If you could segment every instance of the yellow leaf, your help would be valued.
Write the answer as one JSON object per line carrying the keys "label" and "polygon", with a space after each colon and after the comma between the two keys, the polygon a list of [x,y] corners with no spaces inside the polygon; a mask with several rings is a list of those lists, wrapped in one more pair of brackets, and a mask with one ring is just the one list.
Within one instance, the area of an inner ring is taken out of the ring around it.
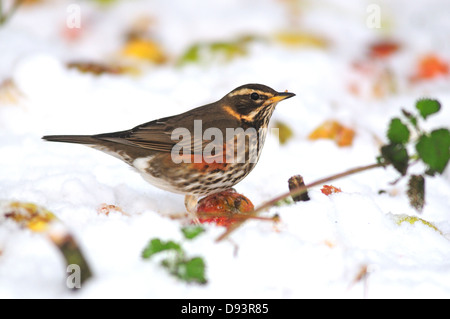
{"label": "yellow leaf", "polygon": [[285,45],[293,47],[309,47],[325,49],[328,45],[328,42],[324,39],[316,35],[312,34],[305,33],[292,31],[288,32],[280,32],[275,35],[275,40]]}
{"label": "yellow leaf", "polygon": [[128,41],[124,47],[122,51],[123,55],[130,57],[148,61],[158,64],[164,63],[167,59],[167,58],[160,46],[153,41],[146,39],[135,38]]}
{"label": "yellow leaf", "polygon": [[23,226],[28,228],[33,231],[38,232],[43,232],[47,230],[49,225],[56,217],[49,211],[43,208],[32,203],[12,202],[9,206],[10,211],[5,216],[14,220]]}
{"label": "yellow leaf", "polygon": [[401,214],[402,215],[393,215],[394,217],[395,222],[399,225],[400,225],[405,222],[407,222],[412,225],[416,223],[417,222],[419,222],[429,227],[442,234],[441,232],[436,226],[429,222],[425,220],[418,217]]}
{"label": "yellow leaf", "polygon": [[279,136],[279,140],[282,145],[289,141],[293,136],[293,132],[291,128],[286,124],[284,122],[278,121],[276,123],[275,121],[274,127],[278,129]]}

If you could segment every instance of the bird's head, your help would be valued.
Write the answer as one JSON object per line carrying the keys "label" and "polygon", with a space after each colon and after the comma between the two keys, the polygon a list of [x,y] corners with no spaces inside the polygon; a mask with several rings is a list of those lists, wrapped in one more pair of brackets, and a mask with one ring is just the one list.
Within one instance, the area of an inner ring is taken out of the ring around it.
{"label": "bird's head", "polygon": [[241,121],[246,122],[255,126],[259,127],[267,125],[270,118],[277,103],[285,99],[295,96],[295,93],[285,92],[278,92],[267,86],[259,84],[245,84],[233,90],[222,98],[220,102],[221,107],[230,115]]}

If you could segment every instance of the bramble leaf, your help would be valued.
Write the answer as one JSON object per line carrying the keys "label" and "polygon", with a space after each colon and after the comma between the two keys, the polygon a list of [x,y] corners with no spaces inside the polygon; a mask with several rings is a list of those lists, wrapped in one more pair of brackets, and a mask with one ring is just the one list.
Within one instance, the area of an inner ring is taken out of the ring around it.
{"label": "bramble leaf", "polygon": [[195,257],[184,261],[179,264],[177,269],[176,276],[185,281],[190,282],[206,283],[205,272],[205,263],[201,257]]}
{"label": "bramble leaf", "polygon": [[389,144],[382,147],[381,150],[382,158],[384,162],[391,163],[398,172],[402,175],[406,175],[407,170],[408,166],[409,157],[406,149],[404,145],[400,144]]}
{"label": "bramble leaf", "polygon": [[[147,259],[156,254],[163,251],[171,251],[172,253],[167,255],[164,259],[161,260],[161,265],[167,269],[169,273],[186,282],[195,282],[203,284],[206,283],[205,274],[205,263],[201,257],[187,258],[184,250],[181,245],[172,241],[162,241],[157,238],[153,238],[148,244],[142,252],[142,258]],[[204,231],[204,229],[200,226],[189,226],[181,229],[186,239],[192,239]]]}
{"label": "bramble leaf", "polygon": [[419,111],[421,116],[425,119],[430,115],[431,115],[439,111],[441,107],[440,103],[436,100],[432,99],[421,99],[416,102],[416,107]]}
{"label": "bramble leaf", "polygon": [[387,134],[388,139],[392,143],[404,144],[408,142],[410,136],[410,132],[407,126],[398,118],[395,118],[391,120]]}
{"label": "bramble leaf", "polygon": [[181,228],[181,231],[186,239],[192,239],[196,237],[205,231],[205,229],[201,226],[193,225],[195,226],[188,226]]}
{"label": "bramble leaf", "polygon": [[179,253],[183,252],[182,251],[181,246],[175,242],[171,241],[164,242],[157,238],[151,240],[145,249],[143,250],[142,255],[143,258],[149,258],[155,254],[164,251],[169,250],[173,250]]}
{"label": "bramble leaf", "polygon": [[450,158],[450,131],[447,129],[438,129],[433,131],[428,135],[422,135],[416,145],[416,149],[420,158],[429,168],[429,174],[432,175],[436,172],[441,174],[444,170]]}

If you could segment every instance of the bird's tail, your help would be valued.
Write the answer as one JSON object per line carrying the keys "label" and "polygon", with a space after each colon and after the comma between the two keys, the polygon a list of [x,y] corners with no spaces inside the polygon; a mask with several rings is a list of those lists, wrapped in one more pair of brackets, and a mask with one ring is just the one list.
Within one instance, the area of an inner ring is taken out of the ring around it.
{"label": "bird's tail", "polygon": [[84,144],[98,144],[99,140],[89,135],[47,135],[49,136],[44,136],[41,138],[48,141],[61,142],[71,143]]}

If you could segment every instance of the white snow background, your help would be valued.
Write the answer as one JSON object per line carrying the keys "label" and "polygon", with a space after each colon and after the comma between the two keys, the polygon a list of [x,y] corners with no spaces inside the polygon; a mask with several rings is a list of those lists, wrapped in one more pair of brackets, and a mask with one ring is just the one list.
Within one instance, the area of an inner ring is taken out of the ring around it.
{"label": "white snow background", "polygon": [[[329,48],[292,48],[273,42],[252,44],[249,54],[226,63],[196,64],[180,67],[168,64],[146,68],[141,75],[93,75],[66,68],[65,63],[75,60],[106,61],[121,49],[123,32],[138,16],[147,15],[155,18],[154,36],[171,57],[179,57],[193,42],[228,40],[243,34],[270,35],[293,27],[287,2],[271,0],[119,1],[103,9],[90,1],[47,1],[44,5],[21,7],[8,23],[0,27],[0,82],[11,77],[21,93],[18,104],[0,103],[0,199],[33,202],[49,209],[67,226],[81,247],[94,273],[93,277],[75,294],[65,286],[67,274],[63,258],[48,239],[10,222],[0,223],[0,298],[410,298],[450,298],[450,175],[448,167],[445,174],[426,181],[426,204],[420,216],[408,203],[405,180],[390,186],[398,174],[392,169],[377,169],[331,182],[343,192],[325,197],[318,188],[309,190],[311,201],[273,208],[262,215],[280,214],[281,222],[275,228],[271,222],[249,221],[228,239],[217,244],[215,240],[225,229],[206,224],[206,233],[183,245],[190,256],[202,256],[206,263],[207,285],[184,283],[171,276],[155,261],[141,259],[141,252],[151,238],[182,241],[179,221],[170,219],[166,215],[184,211],[183,196],[160,190],[147,183],[125,163],[101,152],[79,145],[44,142],[40,137],[52,134],[91,134],[124,130],[154,119],[175,114],[219,99],[237,86],[247,83],[263,83],[279,91],[289,90],[297,96],[279,104],[271,120],[286,122],[294,130],[294,137],[286,145],[279,145],[273,136],[269,136],[258,165],[236,188],[256,205],[287,191],[287,179],[301,173],[307,183],[356,166],[374,163],[391,117],[400,115],[401,107],[414,112],[414,101],[425,96],[438,99],[443,105],[441,112],[427,120],[426,128],[448,127],[450,123],[450,81],[449,76],[413,85],[405,79],[413,75],[416,62],[422,54],[432,52],[450,60],[450,3],[446,1],[345,1],[330,0],[302,2],[296,28],[325,37],[330,42]],[[385,37],[392,38],[401,43],[401,50],[387,62],[398,81],[397,93],[377,98],[366,92],[356,96],[347,89],[353,80],[363,89],[371,86],[371,78],[357,73],[351,66],[356,61],[366,59],[368,44]],[[331,140],[310,141],[307,137],[319,125],[327,119],[335,119],[355,130],[356,134],[352,147],[339,147]],[[68,5],[80,5],[82,22],[91,28],[79,41],[69,42],[60,37],[66,21]],[[368,27],[367,20],[371,3],[380,8],[383,28]],[[434,224],[442,233],[420,222],[397,224],[393,216],[403,214],[420,217]],[[114,211],[108,216],[97,213],[102,203],[119,206],[129,217]],[[364,266],[370,271],[364,281],[354,281]]]}

